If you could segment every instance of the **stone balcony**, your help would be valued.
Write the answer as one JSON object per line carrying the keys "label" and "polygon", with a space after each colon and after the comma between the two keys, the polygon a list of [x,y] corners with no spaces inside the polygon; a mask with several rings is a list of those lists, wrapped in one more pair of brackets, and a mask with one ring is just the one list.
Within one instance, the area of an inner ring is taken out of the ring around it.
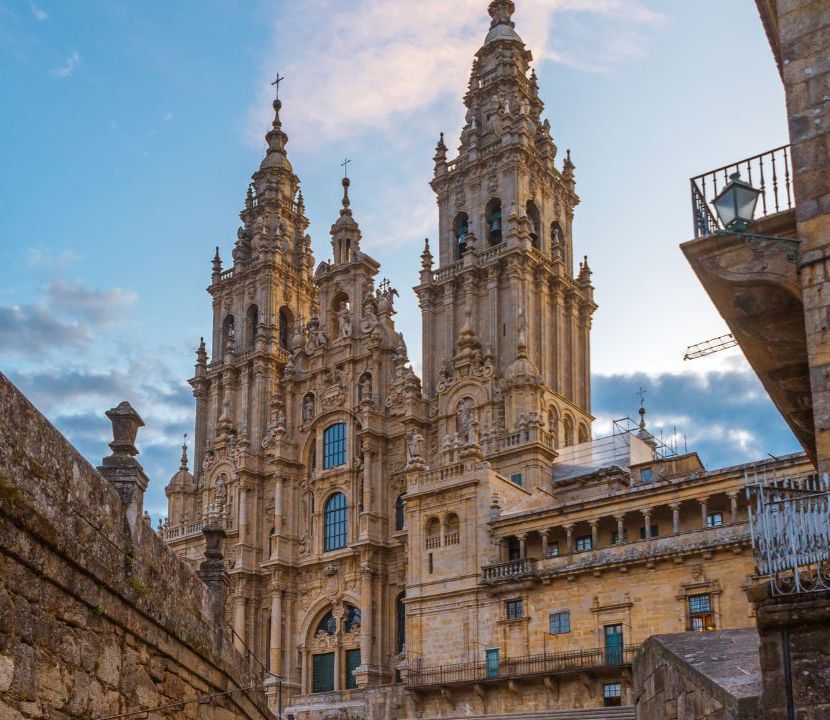
{"label": "stone balcony", "polygon": [[574,552],[535,559],[527,558],[488,565],[481,568],[481,584],[491,586],[529,580],[542,582],[557,576],[568,576],[601,568],[618,567],[624,570],[629,565],[653,562],[660,559],[676,558],[713,551],[719,549],[748,547],[751,543],[749,522],[739,522],[733,524],[674,534],[663,537],[621,543],[583,552]]}

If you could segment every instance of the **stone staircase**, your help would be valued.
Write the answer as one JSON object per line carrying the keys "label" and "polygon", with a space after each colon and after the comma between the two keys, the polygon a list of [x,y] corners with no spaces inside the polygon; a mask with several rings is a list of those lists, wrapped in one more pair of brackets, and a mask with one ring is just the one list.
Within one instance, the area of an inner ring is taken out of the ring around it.
{"label": "stone staircase", "polygon": [[[444,720],[635,720],[635,706],[627,706],[594,708],[582,709],[564,709],[522,713],[514,713],[491,715],[480,715],[452,716],[440,719]],[[424,718],[424,720],[439,720],[438,718]]]}

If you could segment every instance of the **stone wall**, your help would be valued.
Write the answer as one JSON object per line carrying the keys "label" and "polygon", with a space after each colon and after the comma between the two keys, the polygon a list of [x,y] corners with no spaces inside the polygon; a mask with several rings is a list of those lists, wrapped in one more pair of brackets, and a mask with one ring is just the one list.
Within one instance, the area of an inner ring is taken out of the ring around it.
{"label": "stone wall", "polygon": [[[762,702],[765,720],[785,720],[789,717],[801,720],[826,720],[830,715],[830,591],[762,599],[757,604],[757,620],[761,641],[760,651],[763,674],[763,687]],[[791,703],[791,714],[788,715],[788,696]]]}
{"label": "stone wall", "polygon": [[671,635],[653,636],[644,643],[633,665],[633,681],[637,720],[754,720],[759,716],[760,674],[758,651],[759,639],[754,628],[703,633],[684,633]]}
{"label": "stone wall", "polygon": [[119,495],[0,373],[0,720],[98,718],[193,699],[200,695],[238,690],[207,705],[194,704],[149,714],[149,718],[271,718],[260,691],[237,691],[262,682],[234,649],[227,631],[212,622],[214,610],[208,589],[183,562],[173,555],[142,520],[132,533]]}

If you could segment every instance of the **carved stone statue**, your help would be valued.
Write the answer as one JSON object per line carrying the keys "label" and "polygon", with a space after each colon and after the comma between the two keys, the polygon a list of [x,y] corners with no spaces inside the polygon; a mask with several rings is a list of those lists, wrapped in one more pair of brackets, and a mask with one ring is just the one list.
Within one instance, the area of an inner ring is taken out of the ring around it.
{"label": "carved stone statue", "polygon": [[215,486],[215,503],[220,508],[224,507],[226,499],[226,485],[223,474],[218,476]]}
{"label": "carved stone statue", "polygon": [[372,378],[368,373],[364,373],[361,377],[359,382],[358,389],[359,401],[364,402],[371,401],[372,397]]}
{"label": "carved stone statue", "polygon": [[343,338],[347,338],[351,336],[352,326],[352,315],[348,303],[344,302],[337,312],[339,336]]}
{"label": "carved stone statue", "polygon": [[315,412],[315,399],[313,395],[309,393],[304,397],[302,411],[303,422],[307,423],[313,420]]}
{"label": "carved stone statue", "polygon": [[473,402],[470,398],[464,398],[458,403],[457,414],[457,432],[463,443],[468,444],[474,442],[473,431],[474,413]]}
{"label": "carved stone statue", "polygon": [[424,437],[415,430],[407,439],[407,465],[411,465],[415,463],[423,463],[423,445]]}

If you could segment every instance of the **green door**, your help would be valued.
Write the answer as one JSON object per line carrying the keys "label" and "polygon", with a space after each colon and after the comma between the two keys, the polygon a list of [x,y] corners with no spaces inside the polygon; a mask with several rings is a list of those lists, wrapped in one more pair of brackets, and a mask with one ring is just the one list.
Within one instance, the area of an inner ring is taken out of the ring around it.
{"label": "green door", "polygon": [[346,660],[345,687],[348,689],[352,689],[357,687],[357,681],[353,673],[356,668],[360,666],[361,660],[360,649],[350,649],[346,651]]}
{"label": "green door", "polygon": [[324,654],[317,654],[312,656],[312,693],[334,691],[334,653],[326,653]]}
{"label": "green door", "polygon": [[486,677],[497,677],[499,674],[499,649],[486,649]]}
{"label": "green door", "polygon": [[623,629],[621,624],[607,625],[604,628],[605,650],[605,656],[606,664],[611,665],[618,665],[623,663]]}

